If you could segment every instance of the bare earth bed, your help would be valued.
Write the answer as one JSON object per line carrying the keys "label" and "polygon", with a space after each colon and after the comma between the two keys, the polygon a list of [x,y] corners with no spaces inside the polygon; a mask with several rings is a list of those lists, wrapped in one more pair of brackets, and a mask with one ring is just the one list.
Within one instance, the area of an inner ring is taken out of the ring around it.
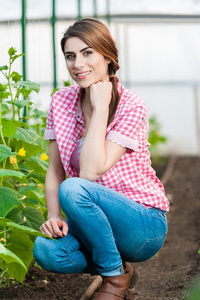
{"label": "bare earth bed", "polygon": [[[175,300],[183,299],[186,291],[200,271],[200,254],[197,253],[200,246],[200,158],[194,157],[181,157],[176,160],[173,172],[165,186],[166,192],[172,201],[170,213],[168,215],[168,222],[169,228],[166,243],[160,252],[153,258],[146,262],[134,264],[140,272],[141,276],[135,288],[136,294],[135,300]],[[15,284],[8,288],[0,288],[0,299],[5,300],[9,299],[24,300],[32,299],[37,300],[41,299],[62,300],[79,300],[81,296],[95,277],[84,274],[79,274],[67,275],[50,273],[38,268],[31,266],[23,285],[19,284]],[[161,178],[163,170],[158,168],[158,176]]]}

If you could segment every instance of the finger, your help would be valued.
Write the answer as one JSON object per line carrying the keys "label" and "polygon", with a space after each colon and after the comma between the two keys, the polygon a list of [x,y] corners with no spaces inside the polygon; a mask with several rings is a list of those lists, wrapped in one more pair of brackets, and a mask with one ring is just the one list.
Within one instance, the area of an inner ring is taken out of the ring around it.
{"label": "finger", "polygon": [[62,232],[63,236],[66,236],[68,232],[69,228],[68,229],[68,225],[66,221],[63,221],[62,226]]}
{"label": "finger", "polygon": [[51,221],[49,220],[42,225],[43,229],[43,230],[45,233],[46,234],[52,237],[57,237],[57,236],[52,228]]}
{"label": "finger", "polygon": [[50,237],[52,237],[52,235],[48,229],[46,228],[43,227],[45,226],[41,226],[40,229],[41,233],[42,233]]}
{"label": "finger", "polygon": [[62,229],[61,231],[62,226],[60,226],[60,221],[56,220],[52,220],[50,224],[51,224],[52,232],[54,237],[63,237],[63,236]]}

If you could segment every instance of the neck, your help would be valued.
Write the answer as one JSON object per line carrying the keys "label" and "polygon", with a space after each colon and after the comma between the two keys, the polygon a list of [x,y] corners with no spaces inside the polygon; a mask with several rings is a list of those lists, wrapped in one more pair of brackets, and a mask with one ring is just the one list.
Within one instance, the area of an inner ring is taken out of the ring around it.
{"label": "neck", "polygon": [[82,99],[82,103],[83,101],[86,105],[87,102],[88,106],[90,104],[91,106],[90,97],[90,88],[87,88],[83,90]]}

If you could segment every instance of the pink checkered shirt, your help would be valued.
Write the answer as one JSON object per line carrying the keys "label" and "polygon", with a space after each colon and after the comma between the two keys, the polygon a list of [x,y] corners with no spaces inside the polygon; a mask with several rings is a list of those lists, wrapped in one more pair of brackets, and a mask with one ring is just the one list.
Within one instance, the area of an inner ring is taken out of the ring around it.
{"label": "pink checkered shirt", "polygon": [[[127,151],[115,165],[95,182],[106,186],[147,207],[155,207],[165,211],[169,211],[169,203],[165,195],[164,189],[151,166],[150,154],[148,150],[149,145],[148,140],[148,131],[147,108],[144,102],[135,94],[131,91],[124,88],[118,79],[118,90],[121,98],[113,120],[107,129],[105,138],[122,146],[127,148]],[[70,163],[70,157],[76,145],[84,130],[85,124],[80,102],[81,90],[80,85],[73,85],[60,90],[53,95],[47,118],[47,127],[45,131],[45,139],[56,139],[60,153],[61,159],[66,173],[68,177],[78,177],[77,173]]]}

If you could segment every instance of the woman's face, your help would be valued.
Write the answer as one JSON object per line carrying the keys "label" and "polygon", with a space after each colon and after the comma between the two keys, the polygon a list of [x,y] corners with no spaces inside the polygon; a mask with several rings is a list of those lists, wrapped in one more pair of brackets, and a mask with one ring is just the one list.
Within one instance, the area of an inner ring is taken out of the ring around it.
{"label": "woman's face", "polygon": [[66,65],[72,79],[76,81],[82,88],[87,88],[93,84],[103,80],[109,81],[108,70],[108,65],[110,61],[104,58],[105,57],[86,44],[80,39],[76,37],[72,37],[67,40],[65,44],[64,51],[65,55]]}

